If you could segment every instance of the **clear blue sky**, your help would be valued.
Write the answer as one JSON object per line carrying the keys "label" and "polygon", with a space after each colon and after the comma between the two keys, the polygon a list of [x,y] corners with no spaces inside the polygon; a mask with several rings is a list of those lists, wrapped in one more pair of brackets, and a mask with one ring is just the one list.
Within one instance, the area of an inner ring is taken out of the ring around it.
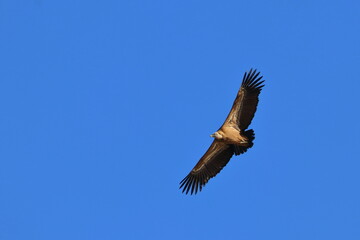
{"label": "clear blue sky", "polygon": [[[359,94],[360,80],[360,1],[253,1],[189,1],[185,0],[157,1],[98,1],[0,0],[0,240],[123,239],[278,239],[360,239],[360,136]],[[266,82],[252,126],[256,134],[255,145],[246,154],[233,158],[218,176],[210,181],[200,194],[193,196],[181,194],[178,185],[213,141],[209,136],[221,125],[231,107],[243,75],[251,67],[258,68]]]}

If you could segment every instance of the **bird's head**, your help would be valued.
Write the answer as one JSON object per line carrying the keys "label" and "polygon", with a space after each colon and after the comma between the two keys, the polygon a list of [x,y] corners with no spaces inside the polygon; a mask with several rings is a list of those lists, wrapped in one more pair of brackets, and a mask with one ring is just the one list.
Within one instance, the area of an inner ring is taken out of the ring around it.
{"label": "bird's head", "polygon": [[212,137],[218,140],[223,138],[223,136],[218,132],[216,132],[210,135],[210,137]]}

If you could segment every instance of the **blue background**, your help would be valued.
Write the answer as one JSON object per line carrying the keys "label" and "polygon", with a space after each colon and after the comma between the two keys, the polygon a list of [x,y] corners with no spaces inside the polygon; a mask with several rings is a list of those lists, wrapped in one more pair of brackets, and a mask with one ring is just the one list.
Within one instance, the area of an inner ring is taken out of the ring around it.
{"label": "blue background", "polygon": [[[158,1],[96,1],[0,0],[0,239],[224,239],[360,239],[360,165],[359,128],[360,1],[188,1],[184,0]],[[208,136],[219,128],[228,113],[244,74],[251,66],[260,70],[266,82],[253,123],[256,135],[255,144],[246,154],[233,158],[220,174],[209,182],[200,194],[193,196],[181,194],[178,185],[200,158],[213,140]]]}

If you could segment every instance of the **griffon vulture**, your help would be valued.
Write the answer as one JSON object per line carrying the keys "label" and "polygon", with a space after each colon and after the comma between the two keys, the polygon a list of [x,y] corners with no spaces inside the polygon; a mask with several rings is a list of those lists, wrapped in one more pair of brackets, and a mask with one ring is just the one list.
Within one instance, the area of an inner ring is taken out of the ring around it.
{"label": "griffon vulture", "polygon": [[258,98],[263,86],[262,76],[258,77],[260,73],[252,70],[244,74],[243,80],[230,112],[222,126],[214,133],[210,135],[214,140],[209,148],[203,156],[191,171],[180,183],[180,188],[183,188],[182,192],[195,194],[199,191],[201,191],[203,186],[208,182],[210,178],[215,177],[229,161],[234,154],[237,155],[244,153],[253,146],[253,141],[255,137],[252,129],[246,130],[250,124],[256,111],[258,102]]}

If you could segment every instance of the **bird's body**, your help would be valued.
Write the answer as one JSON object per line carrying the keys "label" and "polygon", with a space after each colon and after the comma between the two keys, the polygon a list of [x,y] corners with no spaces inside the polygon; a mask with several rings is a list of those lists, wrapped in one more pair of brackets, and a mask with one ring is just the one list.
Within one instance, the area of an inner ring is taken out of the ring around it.
{"label": "bird's body", "polygon": [[229,161],[232,156],[241,154],[245,152],[253,146],[254,132],[252,129],[246,130],[250,124],[255,114],[258,102],[258,97],[264,85],[261,84],[265,81],[260,81],[262,77],[258,77],[259,73],[255,71],[250,70],[249,73],[245,73],[242,83],[232,107],[232,108],[223,125],[222,125],[216,133],[209,135],[215,139],[207,151],[187,176],[180,182],[180,186],[186,194],[190,192],[191,194],[195,193],[199,190],[201,191],[203,186],[207,183],[209,179],[215,176]]}
{"label": "bird's body", "polygon": [[246,147],[248,144],[248,138],[239,131],[236,127],[230,126],[223,126],[216,132],[222,137],[218,137],[214,136],[216,140],[221,141],[227,144],[233,144],[237,145],[244,146]]}

